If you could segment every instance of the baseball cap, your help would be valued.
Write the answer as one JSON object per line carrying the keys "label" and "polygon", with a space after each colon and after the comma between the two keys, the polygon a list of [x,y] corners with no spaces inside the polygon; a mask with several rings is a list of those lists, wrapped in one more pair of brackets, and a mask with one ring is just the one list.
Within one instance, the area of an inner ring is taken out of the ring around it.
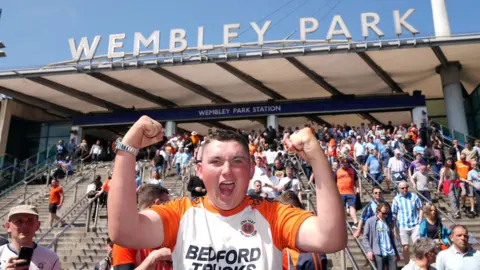
{"label": "baseball cap", "polygon": [[38,211],[36,207],[32,205],[19,205],[11,208],[8,214],[8,220],[9,220],[11,216],[18,214],[30,214],[34,215],[38,217],[39,216]]}

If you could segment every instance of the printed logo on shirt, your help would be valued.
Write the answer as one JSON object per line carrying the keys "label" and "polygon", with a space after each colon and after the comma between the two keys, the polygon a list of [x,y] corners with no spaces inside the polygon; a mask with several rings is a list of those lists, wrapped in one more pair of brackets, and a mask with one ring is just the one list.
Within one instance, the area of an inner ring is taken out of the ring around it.
{"label": "printed logo on shirt", "polygon": [[241,234],[245,236],[246,237],[251,237],[256,235],[257,233],[257,231],[254,226],[255,222],[251,220],[245,220],[241,222]]}
{"label": "printed logo on shirt", "polygon": [[225,270],[250,270],[257,269],[257,265],[256,263],[262,257],[261,248],[244,248],[224,250],[215,250],[211,247],[201,247],[194,245],[190,245],[185,256],[185,260],[193,260],[191,267],[187,269],[200,270],[204,269]]}

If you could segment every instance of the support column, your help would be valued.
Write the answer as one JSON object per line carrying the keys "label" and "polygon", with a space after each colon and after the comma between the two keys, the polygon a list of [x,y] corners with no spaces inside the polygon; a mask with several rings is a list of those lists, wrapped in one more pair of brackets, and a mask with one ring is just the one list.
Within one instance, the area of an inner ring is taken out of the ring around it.
{"label": "support column", "polygon": [[267,118],[267,126],[266,128],[270,127],[270,126],[274,128],[277,132],[278,130],[278,116],[274,115],[269,115]]}
{"label": "support column", "polygon": [[168,138],[176,134],[176,123],[172,121],[167,121],[165,127],[165,136]]}
{"label": "support column", "polygon": [[80,144],[83,138],[83,128],[78,126],[73,126],[71,127],[70,138],[70,142],[73,139],[75,139],[75,142],[77,145]]}
{"label": "support column", "polygon": [[416,124],[417,128],[420,128],[424,123],[428,123],[428,118],[427,107],[425,106],[421,106],[423,107],[416,107],[412,109],[412,119],[414,124]]}
{"label": "support column", "polygon": [[445,0],[431,0],[432,9],[434,26],[435,32],[436,37],[450,37],[451,35],[451,31],[447,10]]}
{"label": "support column", "polygon": [[9,108],[9,99],[3,98],[2,100],[1,98],[0,111],[0,155],[4,155],[6,153],[6,149],[8,140],[9,130],[11,119],[11,111]]}
{"label": "support column", "polygon": [[437,67],[437,73],[439,73],[441,77],[442,84],[446,111],[449,129],[455,130],[464,134],[469,134],[468,129],[467,120],[465,112],[464,101],[461,83],[460,79],[460,75],[461,65],[457,62],[450,63],[446,68],[442,66]]}

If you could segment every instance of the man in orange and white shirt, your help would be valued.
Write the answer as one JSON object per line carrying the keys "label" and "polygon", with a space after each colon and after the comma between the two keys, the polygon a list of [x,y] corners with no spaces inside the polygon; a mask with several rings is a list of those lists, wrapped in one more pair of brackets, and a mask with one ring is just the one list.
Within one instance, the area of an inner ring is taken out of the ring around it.
{"label": "man in orange and white shirt", "polygon": [[[173,269],[171,265],[171,250],[167,248],[153,249],[133,249],[125,248],[114,244],[112,252],[113,263],[112,265],[114,270],[131,270],[135,269],[137,270],[144,269],[167,270]],[[169,194],[168,190],[158,185],[143,185],[139,188],[138,195],[138,202],[139,210],[141,211],[155,205],[163,204],[169,201]]]}
{"label": "man in orange and white shirt", "polygon": [[316,193],[318,215],[280,203],[246,196],[249,180],[253,177],[254,168],[249,155],[248,144],[243,136],[231,131],[219,131],[208,138],[204,145],[202,161],[197,166],[197,174],[204,182],[208,196],[192,200],[187,197],[170,202],[164,205],[156,205],[147,210],[138,213],[136,206],[135,181],[135,159],[139,149],[155,143],[163,137],[163,128],[158,122],[146,116],[142,116],[131,128],[118,146],[109,198],[109,235],[116,244],[131,248],[153,248],[161,246],[172,249],[173,268],[178,269],[211,269],[238,268],[263,270],[282,269],[282,250],[286,248],[308,252],[334,253],[345,248],[347,240],[345,220],[339,195],[327,160],[310,129],[304,129],[292,135],[287,145],[289,151],[296,151],[302,159],[310,163],[317,178]]}

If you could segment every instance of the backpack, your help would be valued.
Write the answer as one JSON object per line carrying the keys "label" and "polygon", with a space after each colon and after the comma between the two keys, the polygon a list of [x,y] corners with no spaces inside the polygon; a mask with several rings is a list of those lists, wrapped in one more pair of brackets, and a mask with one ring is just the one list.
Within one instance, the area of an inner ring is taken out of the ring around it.
{"label": "backpack", "polygon": [[292,181],[293,183],[293,179],[291,180],[284,185],[284,191],[289,190],[292,188],[293,184]]}

